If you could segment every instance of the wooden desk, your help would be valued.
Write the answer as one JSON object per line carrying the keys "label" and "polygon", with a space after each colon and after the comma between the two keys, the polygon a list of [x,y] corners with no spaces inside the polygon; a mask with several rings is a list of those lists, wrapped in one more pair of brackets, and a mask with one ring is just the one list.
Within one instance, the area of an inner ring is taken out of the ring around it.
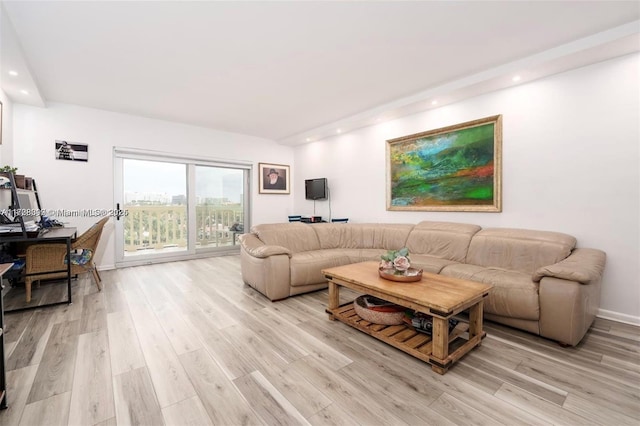
{"label": "wooden desk", "polygon": [[[67,250],[67,259],[70,259],[71,249],[71,242],[76,236],[77,229],[73,227],[60,227],[56,228],[46,228],[49,230],[34,237],[25,237],[20,234],[16,236],[7,236],[6,234],[0,237],[0,243],[22,243],[31,244],[54,243],[58,243],[62,242],[66,244]],[[63,304],[68,304],[72,303],[71,280],[71,263],[67,262],[66,268],[58,270],[45,272],[47,273],[66,272],[67,276],[67,288],[68,298],[64,301],[40,305],[29,306],[21,308],[5,311],[5,313],[17,312],[32,309]],[[44,273],[32,274],[29,275],[43,275]]]}

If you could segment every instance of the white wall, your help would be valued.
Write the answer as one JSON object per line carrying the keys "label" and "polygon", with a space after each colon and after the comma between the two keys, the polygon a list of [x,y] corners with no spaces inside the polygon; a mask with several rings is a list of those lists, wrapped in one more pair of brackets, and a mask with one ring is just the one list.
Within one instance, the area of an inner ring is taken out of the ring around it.
{"label": "white wall", "polygon": [[[113,146],[186,154],[226,160],[240,160],[254,163],[253,183],[257,189],[257,162],[291,164],[293,160],[293,148],[278,145],[270,140],[198,127],[64,104],[51,104],[44,108],[14,104],[14,165],[19,168],[19,172],[36,179],[43,209],[114,209]],[[284,222],[292,204],[292,195],[260,195],[255,189],[251,196],[252,208],[252,223]],[[89,159],[87,163],[55,160],[54,155],[54,143],[56,139],[89,144]],[[99,268],[108,268],[114,265],[114,249],[113,224],[109,225],[101,242],[101,257],[97,261]],[[97,218],[64,218],[72,226],[77,226],[81,232],[95,222]]]}
{"label": "white wall", "polygon": [[[575,236],[580,247],[599,248],[607,253],[600,314],[640,324],[640,156],[639,152],[640,122],[639,54],[634,54],[474,98],[469,100],[298,147],[295,151],[296,176],[294,209],[302,214],[312,214],[314,202],[304,200],[303,180],[309,178],[328,177],[333,217],[349,217],[351,222],[394,222],[413,223],[428,220],[475,223],[485,227],[516,227],[564,232]],[[497,114],[503,114],[503,213],[425,212],[386,211],[385,176],[385,140]],[[328,217],[329,202],[316,202],[316,213]]]}
{"label": "white wall", "polygon": [[7,165],[12,165],[13,157],[13,104],[2,90],[0,90],[0,102],[2,102],[2,144],[0,147],[0,167]]}

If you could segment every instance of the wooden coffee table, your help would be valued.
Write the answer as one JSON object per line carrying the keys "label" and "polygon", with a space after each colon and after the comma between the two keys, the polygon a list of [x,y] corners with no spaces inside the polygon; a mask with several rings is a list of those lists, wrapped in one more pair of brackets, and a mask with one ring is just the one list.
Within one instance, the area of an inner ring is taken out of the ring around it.
{"label": "wooden coffee table", "polygon": [[[378,262],[364,262],[325,269],[322,271],[329,283],[329,302],[327,312],[331,321],[336,319],[383,341],[411,355],[431,364],[433,371],[443,375],[452,364],[475,347],[480,345],[482,339],[486,334],[483,330],[483,300],[490,292],[492,285],[428,273],[423,273],[421,281],[409,283],[394,282],[378,277]],[[432,316],[432,336],[416,331],[407,324],[388,326],[366,322],[356,314],[352,302],[339,306],[339,290],[342,285],[361,293],[368,294],[388,301]],[[462,321],[450,332],[448,319],[468,309],[468,322]]]}

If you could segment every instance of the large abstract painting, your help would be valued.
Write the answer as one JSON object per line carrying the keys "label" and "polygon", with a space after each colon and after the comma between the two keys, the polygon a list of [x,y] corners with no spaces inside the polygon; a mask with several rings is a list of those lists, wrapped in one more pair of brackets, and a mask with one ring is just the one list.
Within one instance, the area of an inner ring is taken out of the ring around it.
{"label": "large abstract painting", "polygon": [[501,212],[501,168],[502,116],[498,115],[421,133],[387,140],[387,210],[446,211],[468,211]]}

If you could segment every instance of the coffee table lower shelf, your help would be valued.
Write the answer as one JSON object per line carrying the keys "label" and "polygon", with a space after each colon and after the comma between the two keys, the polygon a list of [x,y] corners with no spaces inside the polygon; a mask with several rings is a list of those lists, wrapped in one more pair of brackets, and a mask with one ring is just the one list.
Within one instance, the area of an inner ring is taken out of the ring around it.
{"label": "coffee table lower shelf", "polygon": [[434,366],[434,370],[443,375],[447,368],[474,347],[479,345],[479,341],[486,333],[469,340],[468,335],[469,324],[463,321],[459,322],[454,329],[449,332],[449,355],[444,363],[435,362],[431,357],[432,351],[432,336],[418,331],[406,324],[394,325],[386,325],[371,323],[358,316],[353,307],[353,303],[347,303],[327,312],[336,319],[411,355]]}

